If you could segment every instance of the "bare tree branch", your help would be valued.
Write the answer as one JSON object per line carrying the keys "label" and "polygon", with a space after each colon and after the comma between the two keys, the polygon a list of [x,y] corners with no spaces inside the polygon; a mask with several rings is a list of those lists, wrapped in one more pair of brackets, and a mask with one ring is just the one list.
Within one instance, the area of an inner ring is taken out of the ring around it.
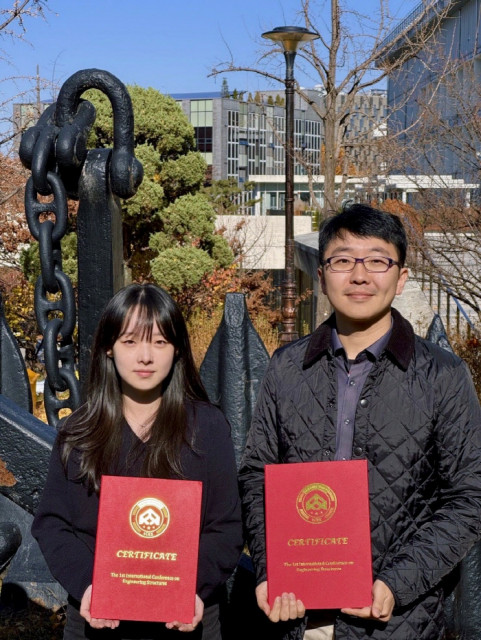
{"label": "bare tree branch", "polygon": [[[359,146],[350,134],[348,124],[351,116],[357,109],[358,97],[376,85],[388,75],[399,69],[430,43],[435,42],[440,23],[448,9],[436,0],[426,0],[422,9],[412,13],[405,24],[393,32],[388,32],[392,25],[386,0],[379,0],[379,8],[375,15],[366,15],[353,6],[338,0],[329,0],[328,24],[324,27],[322,23],[326,15],[325,4],[320,5],[314,0],[300,0],[300,14],[305,26],[319,35],[319,39],[300,47],[297,58],[306,74],[309,69],[321,84],[325,93],[317,99],[298,86],[297,91],[316,113],[323,123],[324,144],[324,210],[336,210],[344,197],[351,171],[356,164]],[[255,73],[269,80],[283,83],[283,79],[264,66],[274,51],[271,47],[268,53],[261,56],[257,65],[238,65],[231,62],[219,65],[213,70],[211,75],[240,71]],[[341,183],[336,182],[336,175],[341,175]],[[370,142],[373,149],[377,147],[377,143]],[[308,176],[311,168],[305,165]]]}
{"label": "bare tree branch", "polygon": [[[23,40],[27,30],[25,20],[39,17],[45,18],[45,9],[47,5],[47,0],[11,0],[11,6],[0,9],[0,39],[8,37],[19,40]],[[28,92],[20,91],[15,92],[15,88],[21,82],[26,80],[31,81],[32,85],[36,83],[38,93],[45,85],[45,81],[41,80],[38,76],[29,78],[21,77],[2,77],[0,82],[13,86],[13,92],[9,87],[3,91],[3,95],[7,94],[8,98],[0,100],[0,123],[1,127],[0,144],[2,148],[13,141],[18,131],[13,131],[13,120],[11,113],[13,102],[20,102]],[[2,60],[8,64],[10,63],[10,56],[2,51]]]}
{"label": "bare tree branch", "polygon": [[10,27],[17,24],[20,28],[21,32],[25,33],[26,29],[24,23],[24,17],[36,17],[43,16],[43,10],[46,0],[15,0],[10,8],[6,8],[0,9],[0,14],[3,18],[3,22],[0,25],[0,36],[11,35],[21,38],[21,34],[15,33]]}

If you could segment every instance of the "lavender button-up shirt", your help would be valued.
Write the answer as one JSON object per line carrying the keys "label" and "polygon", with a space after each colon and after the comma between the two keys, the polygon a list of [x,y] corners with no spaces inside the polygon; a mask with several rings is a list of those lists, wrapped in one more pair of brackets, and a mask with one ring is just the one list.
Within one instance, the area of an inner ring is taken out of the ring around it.
{"label": "lavender button-up shirt", "polygon": [[348,360],[344,349],[340,341],[337,331],[333,327],[332,332],[332,342],[336,365],[338,390],[338,404],[335,460],[351,460],[354,433],[356,408],[365,382],[374,362],[378,359],[389,339],[391,333],[391,329],[373,344],[358,354],[355,360]]}

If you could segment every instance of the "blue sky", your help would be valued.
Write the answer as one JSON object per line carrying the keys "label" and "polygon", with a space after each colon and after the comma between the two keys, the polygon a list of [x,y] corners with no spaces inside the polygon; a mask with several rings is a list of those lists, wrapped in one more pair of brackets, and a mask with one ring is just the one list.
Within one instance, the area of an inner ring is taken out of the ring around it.
{"label": "blue sky", "polygon": [[[94,67],[108,70],[125,82],[154,87],[164,93],[179,93],[220,90],[223,76],[208,78],[211,68],[232,56],[238,65],[253,65],[265,49],[265,42],[259,37],[262,32],[284,24],[302,25],[299,0],[206,0],[144,0],[137,2],[130,0],[48,0],[46,18],[27,21],[26,43],[5,37],[0,44],[3,52],[11,61],[10,65],[3,64],[2,77],[10,76],[33,77],[38,63],[41,76],[50,84],[60,85],[76,70]],[[253,92],[266,86],[266,81],[255,74],[226,74],[229,87]],[[411,0],[391,0],[391,12],[397,20],[403,18],[418,2]],[[15,95],[15,90],[32,86],[28,80],[20,80],[15,87],[4,82],[0,86],[2,100]],[[362,12],[374,15],[380,0],[363,0]],[[314,86],[313,78],[304,77],[299,66],[295,75],[304,86]],[[320,26],[325,3],[320,2],[317,13]],[[47,87],[42,92],[42,98],[52,98],[52,90]],[[348,0],[352,7],[360,6],[356,0]],[[279,68],[283,69],[283,57],[279,55]],[[1,4],[7,6],[12,3],[8,0],[3,0]]]}

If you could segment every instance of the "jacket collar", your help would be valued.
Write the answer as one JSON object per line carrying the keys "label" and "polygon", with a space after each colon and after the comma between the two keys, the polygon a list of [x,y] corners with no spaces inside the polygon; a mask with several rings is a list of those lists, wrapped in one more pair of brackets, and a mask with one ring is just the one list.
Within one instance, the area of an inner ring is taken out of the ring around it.
{"label": "jacket collar", "polygon": [[[391,336],[384,350],[389,353],[402,370],[406,370],[413,355],[414,351],[414,331],[410,324],[395,308],[391,309],[393,321]],[[331,331],[335,324],[335,316],[333,313],[329,318],[316,329],[311,336],[308,343],[303,363],[303,368],[309,367],[320,357],[330,349],[331,345]]]}

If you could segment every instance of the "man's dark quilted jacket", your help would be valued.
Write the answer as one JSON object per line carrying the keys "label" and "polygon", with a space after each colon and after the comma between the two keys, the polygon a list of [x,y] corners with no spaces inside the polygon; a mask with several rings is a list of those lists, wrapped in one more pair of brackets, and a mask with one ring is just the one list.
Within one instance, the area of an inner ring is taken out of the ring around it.
{"label": "man's dark quilted jacket", "polygon": [[[441,581],[465,555],[481,533],[481,420],[480,407],[466,366],[458,357],[415,335],[410,324],[393,309],[393,330],[385,351],[373,366],[361,394],[356,413],[352,459],[368,459],[374,577],[383,580],[393,592],[397,604],[391,621],[386,624],[340,615],[336,619],[336,640],[360,638],[402,640],[433,640],[444,638],[442,610],[443,606]],[[332,317],[311,335],[281,349],[274,354],[262,385],[240,473],[248,541],[259,581],[266,579],[263,503],[263,473],[265,464],[333,460],[336,441],[336,394],[337,380],[331,347]],[[302,638],[302,625],[296,625],[285,638]]]}

